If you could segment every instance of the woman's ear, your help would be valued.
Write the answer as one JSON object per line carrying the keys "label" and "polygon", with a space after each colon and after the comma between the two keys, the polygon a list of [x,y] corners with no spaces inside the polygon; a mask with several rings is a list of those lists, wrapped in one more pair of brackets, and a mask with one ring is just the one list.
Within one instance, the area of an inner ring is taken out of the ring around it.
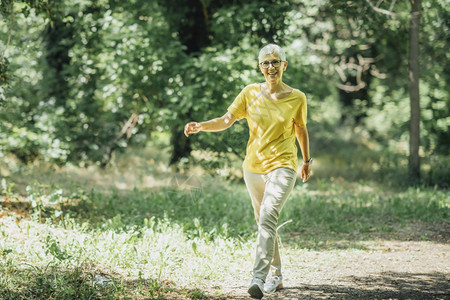
{"label": "woman's ear", "polygon": [[287,68],[288,63],[286,60],[284,63],[284,67],[283,71],[285,71]]}

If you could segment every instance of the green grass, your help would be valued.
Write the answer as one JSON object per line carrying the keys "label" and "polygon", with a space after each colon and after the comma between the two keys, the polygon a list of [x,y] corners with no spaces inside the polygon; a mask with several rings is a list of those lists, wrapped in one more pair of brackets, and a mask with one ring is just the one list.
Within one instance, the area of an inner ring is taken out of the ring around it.
{"label": "green grass", "polygon": [[[246,285],[250,277],[256,226],[247,192],[242,182],[231,182],[193,170],[188,174],[174,174],[166,167],[145,163],[146,151],[136,156],[119,156],[108,169],[67,167],[59,168],[44,164],[5,170],[0,192],[0,299],[171,299],[175,298],[206,299],[210,294],[221,295],[225,292],[223,282]],[[428,187],[392,187],[364,179],[348,181],[341,177],[312,177],[308,185],[298,182],[282,213],[279,230],[287,259],[307,255],[308,251],[364,251],[367,242],[387,239],[406,240],[432,240],[441,241],[448,239],[450,195],[448,190]],[[98,276],[110,280],[104,285],[94,283]],[[325,162],[319,160],[319,174],[325,170]]]}
{"label": "green grass", "polygon": [[[341,184],[327,183],[325,189],[312,191],[300,188],[293,195],[285,208],[281,222],[286,220],[291,221],[283,228],[287,235],[293,235],[301,239],[294,238],[302,247],[323,248],[327,242],[330,247],[337,246],[342,247],[342,241],[361,241],[379,238],[390,239],[423,239],[423,234],[428,234],[425,228],[449,225],[449,192],[426,188],[408,188],[399,192],[388,191],[377,188],[373,189],[363,185],[358,185],[351,187]],[[409,232],[405,236],[402,229],[412,225],[419,230],[416,234]]]}

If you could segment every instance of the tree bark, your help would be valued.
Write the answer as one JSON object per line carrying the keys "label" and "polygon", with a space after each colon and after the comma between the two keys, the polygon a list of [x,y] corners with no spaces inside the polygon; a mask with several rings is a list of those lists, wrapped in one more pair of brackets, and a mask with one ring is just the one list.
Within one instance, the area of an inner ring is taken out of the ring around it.
{"label": "tree bark", "polygon": [[420,11],[421,5],[420,0],[411,0],[410,38],[409,43],[409,88],[411,113],[410,118],[410,139],[409,170],[412,179],[416,181],[420,179],[420,160],[419,156],[420,136],[420,106],[419,83],[419,39],[420,17]]}
{"label": "tree bark", "polygon": [[[173,126],[171,129],[171,144],[173,148],[170,160],[170,165],[174,166],[174,167],[178,168],[177,164],[183,157],[188,157],[191,151],[191,147],[190,140],[185,137],[183,131],[183,126]],[[190,119],[186,118],[188,120]]]}
{"label": "tree bark", "polygon": [[[159,2],[162,8],[164,8],[169,17],[167,19],[172,30],[179,33],[179,38],[182,44],[186,46],[184,52],[192,58],[198,56],[202,49],[210,44],[209,31],[209,19],[208,8],[204,0],[197,1],[185,0],[160,0]],[[170,165],[175,166],[183,157],[189,157],[191,150],[190,140],[185,137],[183,131],[184,123],[191,120],[191,111],[184,113],[179,112],[177,117],[179,121],[173,121],[171,132],[171,144],[173,148],[170,160]],[[184,84],[189,84],[189,82],[184,82]]]}

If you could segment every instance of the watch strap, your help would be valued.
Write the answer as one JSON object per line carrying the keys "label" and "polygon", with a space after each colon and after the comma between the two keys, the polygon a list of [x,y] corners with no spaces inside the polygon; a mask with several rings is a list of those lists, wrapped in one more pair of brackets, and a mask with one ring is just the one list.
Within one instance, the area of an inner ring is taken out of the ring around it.
{"label": "watch strap", "polygon": [[311,165],[313,160],[311,157],[309,160],[305,162],[304,160],[303,163],[305,165]]}

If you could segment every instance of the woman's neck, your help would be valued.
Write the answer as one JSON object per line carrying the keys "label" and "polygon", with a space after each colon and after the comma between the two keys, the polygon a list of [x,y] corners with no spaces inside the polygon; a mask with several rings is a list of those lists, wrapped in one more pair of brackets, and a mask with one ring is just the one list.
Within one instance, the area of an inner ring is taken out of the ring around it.
{"label": "woman's neck", "polygon": [[274,94],[282,90],[283,90],[284,86],[285,85],[281,82],[271,83],[267,81],[266,80],[265,85],[266,91],[271,94]]}
{"label": "woman's neck", "polygon": [[270,99],[275,100],[279,100],[284,98],[288,96],[293,90],[292,88],[281,82],[281,84],[275,85],[270,85],[265,82],[260,86],[262,94],[267,98]]}

